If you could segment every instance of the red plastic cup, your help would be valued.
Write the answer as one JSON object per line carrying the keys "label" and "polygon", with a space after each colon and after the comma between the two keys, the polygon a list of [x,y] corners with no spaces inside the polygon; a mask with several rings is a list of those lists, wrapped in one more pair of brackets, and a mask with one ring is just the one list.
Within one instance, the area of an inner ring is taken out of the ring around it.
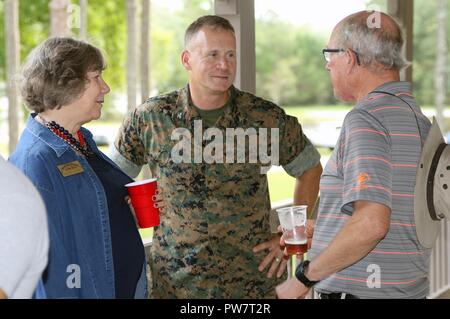
{"label": "red plastic cup", "polygon": [[157,179],[148,179],[146,180],[131,183],[124,185],[127,187],[128,191],[135,213],[138,223],[140,228],[147,228],[156,226],[160,224],[160,214],[159,209],[154,206],[155,202],[152,197],[156,194],[157,186]]}

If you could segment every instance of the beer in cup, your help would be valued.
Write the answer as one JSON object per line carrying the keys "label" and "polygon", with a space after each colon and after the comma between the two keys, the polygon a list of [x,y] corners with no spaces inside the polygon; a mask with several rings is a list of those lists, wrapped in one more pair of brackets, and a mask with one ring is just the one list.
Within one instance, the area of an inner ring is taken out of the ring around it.
{"label": "beer in cup", "polygon": [[301,255],[307,252],[308,248],[307,243],[306,228],[307,212],[306,214],[307,208],[306,204],[301,206],[293,206],[281,208],[276,210],[277,211],[281,227],[282,227],[283,235],[288,255]]}

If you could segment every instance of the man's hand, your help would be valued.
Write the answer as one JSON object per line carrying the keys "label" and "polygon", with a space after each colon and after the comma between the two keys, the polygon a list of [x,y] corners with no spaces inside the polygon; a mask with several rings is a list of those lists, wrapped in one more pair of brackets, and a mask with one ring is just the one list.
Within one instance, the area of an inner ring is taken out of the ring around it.
{"label": "man's hand", "polygon": [[310,289],[310,288],[305,287],[301,282],[297,280],[298,279],[294,277],[287,280],[283,283],[277,286],[276,289],[276,293],[278,298],[281,299],[301,299],[305,298],[308,293]]}
{"label": "man's hand", "polygon": [[[160,215],[160,216],[165,214],[166,212],[166,206],[164,201],[162,192],[158,189],[157,189],[155,194],[152,199],[155,203],[154,206],[159,209]],[[125,199],[126,202],[129,206],[135,222],[138,228],[139,228],[138,222],[135,213],[134,209],[132,205],[131,200],[129,196],[126,196]]]}
{"label": "man's hand", "polygon": [[280,236],[276,236],[268,241],[258,245],[253,248],[253,252],[257,253],[264,250],[269,250],[269,252],[260,264],[258,269],[261,273],[270,263],[271,265],[267,274],[267,278],[271,278],[276,270],[277,272],[277,278],[281,277],[285,271],[287,266],[288,258],[283,256],[283,250],[284,248],[279,245],[280,240]]}

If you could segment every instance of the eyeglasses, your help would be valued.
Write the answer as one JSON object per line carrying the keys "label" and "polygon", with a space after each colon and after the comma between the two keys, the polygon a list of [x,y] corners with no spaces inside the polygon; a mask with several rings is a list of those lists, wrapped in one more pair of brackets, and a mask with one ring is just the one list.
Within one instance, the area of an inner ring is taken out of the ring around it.
{"label": "eyeglasses", "polygon": [[[325,60],[328,64],[331,60],[331,54],[334,53],[344,52],[347,51],[341,48],[339,49],[323,49],[322,52]],[[361,65],[360,62],[359,54],[357,52],[350,49],[350,51],[354,53],[356,57],[357,63],[359,65]]]}
{"label": "eyeglasses", "polygon": [[325,60],[328,64],[331,60],[331,55],[332,53],[345,52],[345,50],[343,49],[323,49],[322,52]]}

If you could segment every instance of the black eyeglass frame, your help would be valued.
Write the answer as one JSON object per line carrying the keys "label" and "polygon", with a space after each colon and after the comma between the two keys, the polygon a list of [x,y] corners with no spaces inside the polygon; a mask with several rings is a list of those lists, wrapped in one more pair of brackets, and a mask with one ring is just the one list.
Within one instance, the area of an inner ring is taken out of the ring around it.
{"label": "black eyeglass frame", "polygon": [[[329,49],[327,48],[322,50],[322,53],[326,62],[328,63],[329,62],[326,58],[325,54],[328,53],[332,53],[345,52],[346,50],[341,48],[339,49]],[[359,65],[361,65],[359,55],[357,52],[351,49],[348,49],[355,54],[357,63]]]}

